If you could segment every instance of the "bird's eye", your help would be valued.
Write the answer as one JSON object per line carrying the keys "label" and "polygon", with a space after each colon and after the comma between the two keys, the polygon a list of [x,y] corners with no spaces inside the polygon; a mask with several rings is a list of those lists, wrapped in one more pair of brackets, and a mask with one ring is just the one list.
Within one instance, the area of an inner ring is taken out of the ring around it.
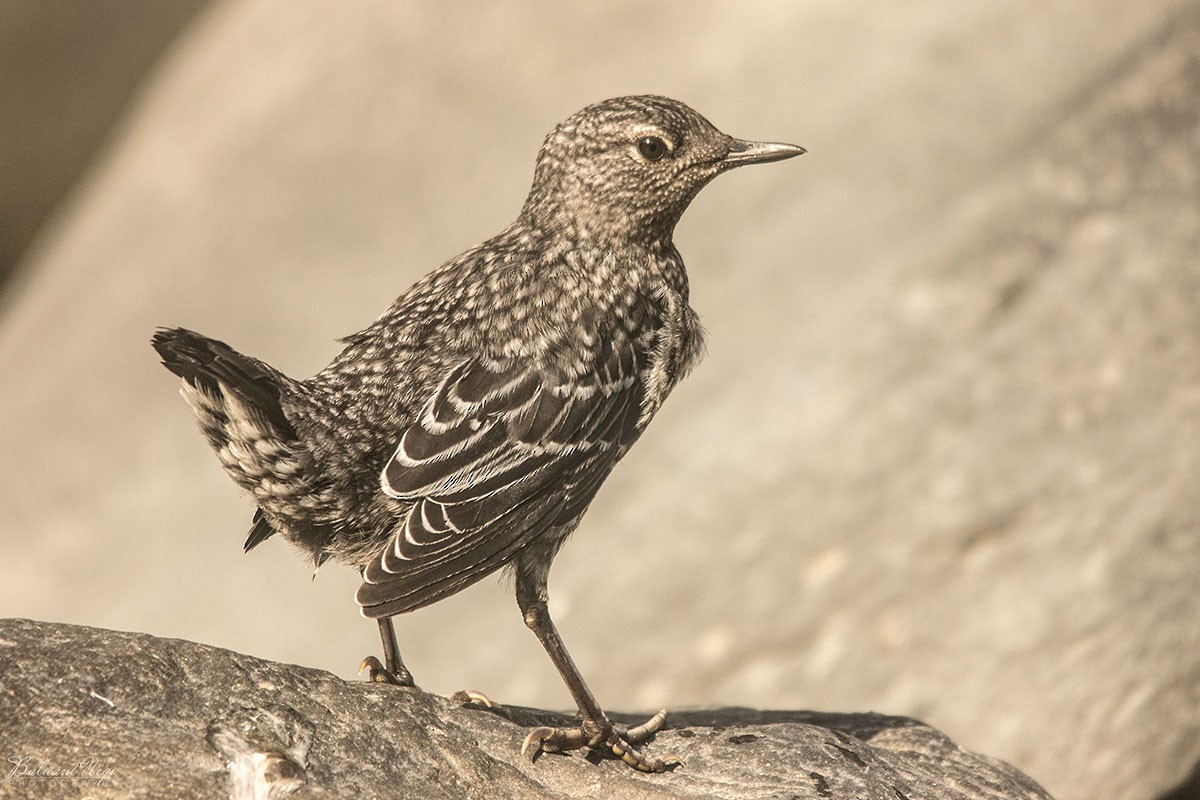
{"label": "bird's eye", "polygon": [[653,162],[660,160],[668,153],[668,148],[661,138],[649,136],[638,139],[637,144],[638,151],[641,156],[648,161]]}

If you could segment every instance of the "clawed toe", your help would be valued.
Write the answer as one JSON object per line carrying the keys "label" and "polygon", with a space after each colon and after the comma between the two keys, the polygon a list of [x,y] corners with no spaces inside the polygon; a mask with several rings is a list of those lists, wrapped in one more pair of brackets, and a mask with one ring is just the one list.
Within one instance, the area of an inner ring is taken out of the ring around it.
{"label": "clawed toe", "polygon": [[535,760],[542,751],[555,753],[581,748],[588,745],[589,741],[581,728],[564,729],[547,726],[540,726],[529,731],[521,747],[521,755],[527,755],[531,760]]}
{"label": "clawed toe", "polygon": [[415,682],[407,669],[403,668],[394,672],[390,671],[374,656],[367,656],[361,663],[358,670],[359,675],[367,672],[369,681],[374,682],[386,683],[398,686],[409,687],[415,687]]}
{"label": "clawed toe", "polygon": [[483,706],[492,709],[500,708],[499,704],[495,703],[484,693],[473,690],[461,690],[452,694],[449,699],[452,701],[465,704],[474,704]]}
{"label": "clawed toe", "polygon": [[[566,729],[543,726],[532,729],[527,735],[521,747],[521,753],[534,761],[541,752],[560,752],[587,747],[610,752],[628,765],[642,772],[659,773],[667,771],[682,764],[681,759],[673,755],[659,758],[642,754],[635,746],[645,741],[661,728],[666,719],[667,713],[663,708],[646,722],[626,730],[617,728],[606,720],[599,724],[590,726],[585,723],[579,727]],[[595,732],[589,735],[587,727],[592,727]]]}
{"label": "clawed toe", "polygon": [[618,729],[622,738],[631,744],[639,744],[646,740],[659,730],[665,722],[667,715],[666,709],[661,709],[645,722],[627,730]]}

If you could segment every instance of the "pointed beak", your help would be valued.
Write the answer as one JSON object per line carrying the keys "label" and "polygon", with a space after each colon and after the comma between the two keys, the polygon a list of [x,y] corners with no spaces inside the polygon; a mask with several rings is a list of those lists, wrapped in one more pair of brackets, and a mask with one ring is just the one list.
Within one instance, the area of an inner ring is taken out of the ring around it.
{"label": "pointed beak", "polygon": [[782,160],[798,156],[806,152],[805,148],[791,144],[762,142],[755,142],[733,139],[728,153],[722,162],[723,166],[729,168],[757,163],[763,163]]}

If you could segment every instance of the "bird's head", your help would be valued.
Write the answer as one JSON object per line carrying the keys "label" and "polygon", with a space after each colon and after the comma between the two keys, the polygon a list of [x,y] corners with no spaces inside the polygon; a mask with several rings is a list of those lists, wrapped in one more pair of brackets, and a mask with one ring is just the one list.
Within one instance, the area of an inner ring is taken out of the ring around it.
{"label": "bird's head", "polygon": [[583,109],[551,130],[539,154],[533,186],[522,214],[526,224],[598,242],[668,242],[679,219],[699,190],[717,175],[733,167],[784,159],[805,153],[803,148],[789,144],[746,142],[724,134],[698,113],[680,102],[661,96],[629,96],[606,100]]}

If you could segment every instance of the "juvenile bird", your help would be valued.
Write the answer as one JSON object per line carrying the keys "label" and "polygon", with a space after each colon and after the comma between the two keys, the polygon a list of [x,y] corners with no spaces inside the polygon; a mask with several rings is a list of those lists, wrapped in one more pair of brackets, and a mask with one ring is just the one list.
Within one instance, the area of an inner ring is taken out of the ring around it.
{"label": "juvenile bird", "polygon": [[639,770],[659,772],[674,762],[640,753],[636,746],[663,725],[665,711],[631,730],[617,729],[603,713],[562,642],[547,609],[547,576],[555,553],[578,524],[598,489],[701,353],[701,327],[689,303],[688,277],[671,237],[682,214],[701,187],[729,168],[789,158],[806,152],[795,145],[743,141],[724,134],[685,104],[657,95],[609,99],[583,109],[551,130],[539,152],[531,191],[516,221],[501,233],[434,270],[403,294],[369,327],[345,339],[346,347],[327,368],[308,380],[295,380],[223,343],[184,329],[159,329],[152,340],[166,367],[181,378],[183,393],[226,471],[258,504],[245,550],[278,533],[321,563],[331,558],[361,568],[363,581],[356,595],[364,615],[379,621],[386,664],[367,658],[373,679],[413,685],[399,653],[390,618],[456,593],[504,566],[513,568],[519,610],[552,659],[580,710],[579,728],[534,728],[522,752],[604,748]]}

